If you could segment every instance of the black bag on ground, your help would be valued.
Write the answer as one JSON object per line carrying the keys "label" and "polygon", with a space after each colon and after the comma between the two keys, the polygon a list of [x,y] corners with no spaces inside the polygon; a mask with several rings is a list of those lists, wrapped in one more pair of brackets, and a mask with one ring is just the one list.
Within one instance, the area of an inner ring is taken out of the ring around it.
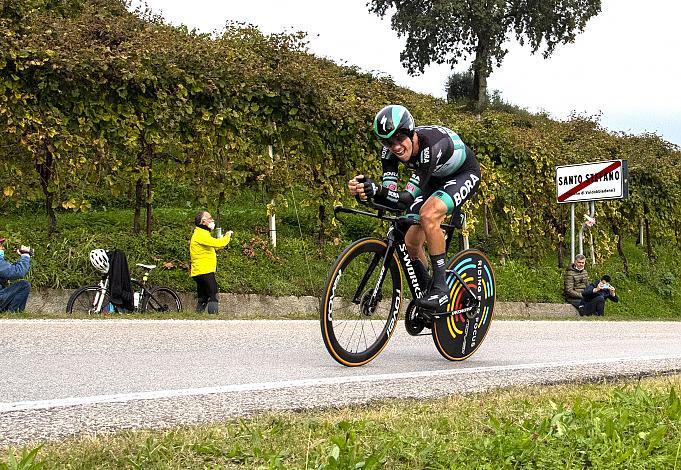
{"label": "black bag on ground", "polygon": [[110,265],[109,274],[109,280],[110,302],[120,308],[130,311],[134,311],[134,299],[127,259],[125,253],[117,249],[108,252]]}

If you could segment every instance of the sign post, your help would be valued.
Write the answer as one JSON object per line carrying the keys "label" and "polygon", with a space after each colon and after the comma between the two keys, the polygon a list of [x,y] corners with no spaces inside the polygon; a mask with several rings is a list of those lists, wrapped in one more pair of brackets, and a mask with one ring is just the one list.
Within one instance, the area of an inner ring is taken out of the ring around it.
{"label": "sign post", "polygon": [[[584,202],[628,198],[628,166],[626,160],[610,160],[605,161],[574,165],[556,166],[556,185],[557,203],[571,203],[571,249],[572,261],[574,261],[575,255],[575,203]],[[595,206],[591,205],[591,217],[595,216]]]}

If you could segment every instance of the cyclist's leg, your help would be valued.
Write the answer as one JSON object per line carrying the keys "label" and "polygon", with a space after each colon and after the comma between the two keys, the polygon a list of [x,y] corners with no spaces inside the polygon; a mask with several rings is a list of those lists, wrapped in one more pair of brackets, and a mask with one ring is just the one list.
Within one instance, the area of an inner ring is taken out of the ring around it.
{"label": "cyclist's leg", "polygon": [[440,225],[448,214],[460,214],[461,206],[477,192],[480,182],[480,167],[476,159],[471,159],[469,164],[457,173],[441,181],[436,189],[423,205],[420,211],[421,223],[427,238],[433,271],[433,280],[431,290],[419,303],[420,306],[431,309],[437,309],[447,304],[448,298],[448,290],[446,284],[445,240]]}
{"label": "cyclist's leg", "polygon": [[[419,283],[424,291],[430,283],[430,276],[428,272],[428,265],[427,258],[424,251],[423,246],[426,240],[425,234],[420,225],[413,225],[408,230],[405,236],[405,243],[417,275]],[[419,220],[419,211],[423,204],[424,200],[422,196],[418,196],[408,210],[405,216]]]}
{"label": "cyclist's leg", "polygon": [[479,163],[475,159],[471,159],[468,164],[457,173],[449,177],[442,182],[438,190],[434,191],[433,197],[440,199],[447,206],[447,214],[454,214],[453,224],[459,228],[463,225],[463,215],[461,211],[462,205],[474,195],[478,191],[480,183],[481,175]]}
{"label": "cyclist's leg", "polygon": [[441,310],[445,308],[449,300],[449,293],[446,285],[445,240],[444,235],[439,227],[448,212],[448,208],[444,202],[433,195],[427,199],[420,211],[421,220],[421,224],[427,240],[433,273],[431,287],[427,294],[416,301],[419,306],[433,310]]}

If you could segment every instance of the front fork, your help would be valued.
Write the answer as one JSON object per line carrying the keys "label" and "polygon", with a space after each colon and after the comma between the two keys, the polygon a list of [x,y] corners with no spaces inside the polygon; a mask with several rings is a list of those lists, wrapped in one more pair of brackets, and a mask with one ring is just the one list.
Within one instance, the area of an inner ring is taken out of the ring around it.
{"label": "front fork", "polygon": [[[387,238],[387,247],[383,255],[376,253],[370,263],[353,296],[352,302],[363,307],[367,316],[372,315],[375,311],[376,307],[381,299],[380,294],[382,285],[389,270],[390,262],[395,250],[394,241],[394,237],[391,230]],[[373,290],[371,294],[368,298],[363,293],[368,281],[379,263],[381,261],[381,268]]]}
{"label": "front fork", "polygon": [[108,275],[106,278],[100,281],[99,286],[100,288],[95,297],[93,305],[94,313],[102,313],[103,302],[106,295],[108,284]]}

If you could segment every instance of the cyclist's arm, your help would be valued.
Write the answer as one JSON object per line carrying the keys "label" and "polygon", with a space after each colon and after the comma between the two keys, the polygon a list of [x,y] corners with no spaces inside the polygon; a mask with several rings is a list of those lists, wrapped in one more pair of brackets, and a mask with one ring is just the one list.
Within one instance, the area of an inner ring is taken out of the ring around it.
{"label": "cyclist's arm", "polygon": [[383,173],[382,178],[382,183],[380,187],[376,186],[374,190],[375,194],[371,197],[377,203],[382,205],[400,210],[406,209],[413,203],[414,197],[409,191],[398,191],[397,188],[399,163],[397,159],[387,148],[383,148],[381,154],[381,161]]}
{"label": "cyclist's arm", "polygon": [[202,245],[208,246],[216,248],[223,248],[230,242],[231,238],[230,234],[226,233],[222,238],[215,238],[211,236],[209,232],[204,230],[201,230],[197,232],[196,242]]}
{"label": "cyclist's arm", "polygon": [[398,162],[392,153],[391,154],[387,148],[383,148],[381,156],[381,161],[383,173],[382,178],[382,186],[390,190],[396,191],[398,186]]}
{"label": "cyclist's arm", "polygon": [[406,210],[414,201],[414,196],[408,191],[398,191],[390,190],[384,187],[380,187],[373,199],[376,203],[400,210]]}

